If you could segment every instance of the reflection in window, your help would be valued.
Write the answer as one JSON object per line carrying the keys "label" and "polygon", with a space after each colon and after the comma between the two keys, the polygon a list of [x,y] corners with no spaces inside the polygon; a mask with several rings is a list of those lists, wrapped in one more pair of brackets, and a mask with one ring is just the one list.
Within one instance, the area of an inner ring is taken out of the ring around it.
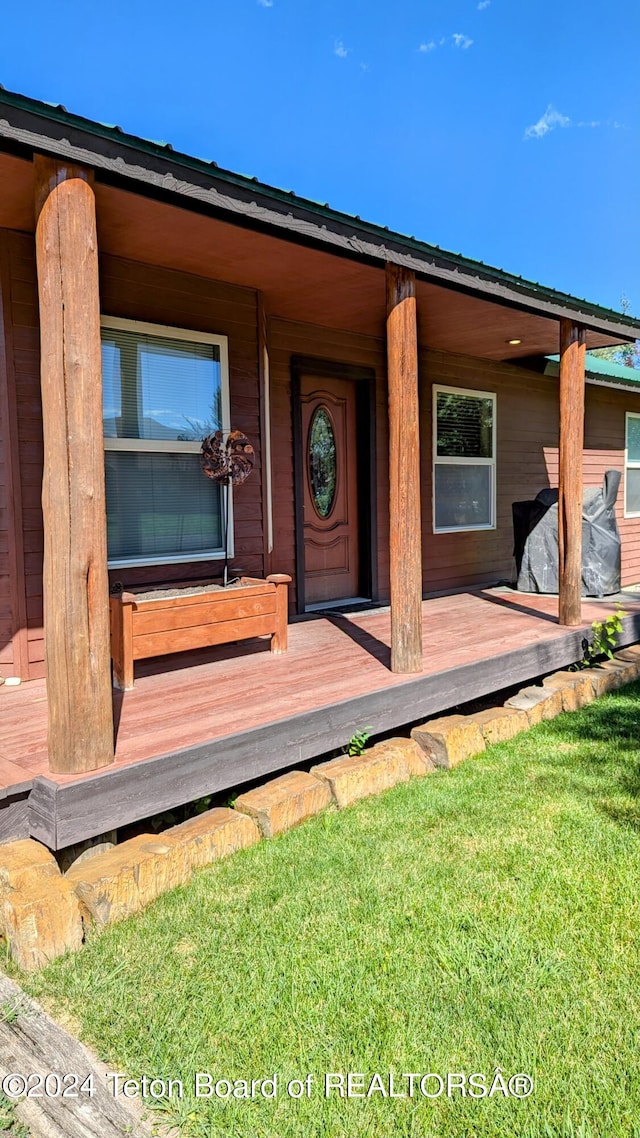
{"label": "reflection in window", "polygon": [[640,414],[626,413],[625,471],[625,516],[640,516]]}
{"label": "reflection in window", "polygon": [[218,345],[177,340],[122,330],[102,328],[103,395],[104,403],[104,437],[191,441],[198,441],[221,427],[221,374],[220,353]]}
{"label": "reflection in window", "polygon": [[321,518],[328,517],[334,505],[336,486],[337,466],[335,436],[331,419],[325,407],[318,407],[313,416],[309,430],[308,453],[309,480],[314,507]]}
{"label": "reflection in window", "polygon": [[227,390],[226,342],[223,337],[163,328],[104,317],[102,331],[103,403],[106,476],[108,554],[110,565],[145,564],[204,558],[222,549],[221,500],[220,487],[202,476],[199,454],[202,437],[229,426],[223,422],[223,393]]}
{"label": "reflection in window", "polygon": [[495,394],[434,387],[434,418],[433,469],[434,489],[434,532],[489,528],[495,526]]}

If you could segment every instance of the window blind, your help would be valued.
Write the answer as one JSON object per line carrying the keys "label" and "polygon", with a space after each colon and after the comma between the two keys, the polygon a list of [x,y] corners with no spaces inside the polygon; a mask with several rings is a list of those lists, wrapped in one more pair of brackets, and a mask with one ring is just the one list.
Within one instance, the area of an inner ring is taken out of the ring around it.
{"label": "window blind", "polygon": [[495,395],[485,393],[434,387],[433,497],[434,501],[434,531],[439,532],[493,527],[495,518],[495,462],[494,445],[495,423]]}
{"label": "window blind", "polygon": [[103,389],[108,546],[109,562],[121,564],[176,559],[218,552],[222,549],[221,488],[202,474],[199,457],[201,438],[222,427],[222,370],[219,344],[105,326],[102,332]]}

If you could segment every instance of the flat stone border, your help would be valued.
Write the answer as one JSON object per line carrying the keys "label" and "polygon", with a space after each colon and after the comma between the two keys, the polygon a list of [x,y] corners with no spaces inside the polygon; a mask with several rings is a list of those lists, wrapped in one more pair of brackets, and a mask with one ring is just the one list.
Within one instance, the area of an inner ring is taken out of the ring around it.
{"label": "flat stone border", "polygon": [[84,920],[91,920],[100,926],[125,918],[139,911],[165,892],[187,883],[195,870],[259,841],[261,835],[255,823],[249,818],[228,808],[216,808],[154,836],[142,835],[125,842],[104,853],[85,859],[71,867],[63,879],[74,888]]}
{"label": "flat stone border", "polygon": [[194,871],[262,840],[273,838],[332,805],[339,808],[440,768],[449,770],[492,745],[509,739],[538,723],[585,706],[599,696],[631,682],[640,676],[640,643],[624,649],[598,667],[576,671],[560,671],[546,677],[540,686],[526,686],[503,705],[468,715],[456,714],[434,718],[412,729],[410,738],[396,738],[377,744],[360,755],[339,757],[312,767],[310,772],[292,771],[238,796],[232,808],[216,808],[156,835],[142,835],[106,850],[88,851],[63,874],[51,852],[32,838],[0,845],[0,932],[6,939],[14,959],[23,970],[38,969],[56,956],[81,946],[86,925],[103,926],[134,914],[167,891],[187,883]]}
{"label": "flat stone border", "polygon": [[380,793],[412,777],[427,774],[435,768],[410,738],[395,738],[378,744],[367,750],[361,756],[347,756],[330,760],[311,768],[311,775],[326,784],[336,805],[341,809],[359,799]]}
{"label": "flat stone border", "polygon": [[239,795],[234,802],[234,809],[254,819],[263,837],[270,838],[289,829],[324,809],[331,801],[331,794],[325,786],[310,774],[300,771],[292,771],[276,778],[251,791]]}

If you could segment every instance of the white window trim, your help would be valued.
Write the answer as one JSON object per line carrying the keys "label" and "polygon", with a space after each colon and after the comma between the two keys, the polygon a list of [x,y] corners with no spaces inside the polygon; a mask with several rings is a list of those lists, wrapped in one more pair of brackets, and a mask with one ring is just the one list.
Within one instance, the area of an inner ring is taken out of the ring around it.
{"label": "white window trim", "polygon": [[[211,344],[218,347],[221,379],[221,401],[222,421],[221,428],[225,437],[230,431],[230,408],[228,338],[215,334],[195,331],[164,325],[106,316],[101,316],[101,328],[134,332],[187,342]],[[133,439],[107,437],[103,438],[105,451],[184,453],[200,453],[201,443],[196,441]],[[149,557],[108,559],[108,568],[116,568],[197,562],[225,559],[225,549],[220,549],[189,554],[185,553]],[[229,494],[229,558],[234,554],[233,495],[231,486],[221,489],[221,507],[224,511],[224,494]]]}
{"label": "white window trim", "polygon": [[640,413],[626,412],[625,417],[625,439],[624,462],[624,518],[635,518],[640,517],[640,511],[630,512],[627,507],[627,471],[630,469],[640,469],[640,461],[630,461],[628,455],[628,425],[630,419],[640,419]]}
{"label": "white window trim", "polygon": [[[496,497],[497,479],[496,470],[497,466],[496,453],[497,429],[497,396],[495,392],[482,391],[472,388],[461,388],[434,384],[432,390],[432,522],[434,534],[457,533],[496,529]],[[451,394],[489,399],[492,401],[492,458],[472,458],[449,456],[437,456],[437,397],[439,393]],[[491,468],[491,524],[444,527],[436,527],[436,490],[435,469],[437,465],[483,465]]]}
{"label": "white window trim", "polygon": [[270,360],[266,343],[263,348],[264,401],[264,421],[265,425],[264,440],[264,466],[265,482],[267,545],[268,553],[272,553],[274,545],[273,514],[272,469],[271,420],[270,395]]}

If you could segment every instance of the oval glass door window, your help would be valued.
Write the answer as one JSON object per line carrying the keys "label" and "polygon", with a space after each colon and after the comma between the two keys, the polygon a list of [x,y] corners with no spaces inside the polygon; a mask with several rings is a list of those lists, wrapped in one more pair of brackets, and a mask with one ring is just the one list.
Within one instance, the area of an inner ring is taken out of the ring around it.
{"label": "oval glass door window", "polygon": [[328,517],[334,505],[337,479],[337,464],[335,435],[330,415],[324,407],[320,406],[315,411],[309,428],[308,449],[308,463],[310,488],[312,500],[318,515],[322,518]]}

